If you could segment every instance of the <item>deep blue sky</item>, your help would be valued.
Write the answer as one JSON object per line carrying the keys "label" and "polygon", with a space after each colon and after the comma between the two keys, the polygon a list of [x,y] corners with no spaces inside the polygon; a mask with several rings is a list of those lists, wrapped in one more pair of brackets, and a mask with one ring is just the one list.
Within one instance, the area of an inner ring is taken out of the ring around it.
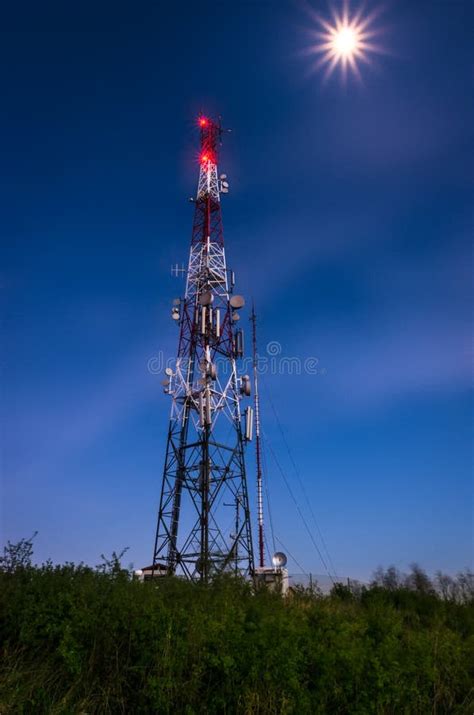
{"label": "deep blue sky", "polygon": [[[161,350],[168,356],[175,352],[177,332],[169,317],[170,301],[183,290],[179,280],[170,276],[170,263],[187,261],[193,210],[186,198],[194,193],[197,179],[195,117],[200,109],[222,116],[233,131],[226,139],[221,164],[232,186],[223,208],[228,263],[236,269],[239,292],[256,301],[260,320],[260,347],[277,340],[286,356],[318,357],[327,374],[267,377],[262,389],[265,432],[298,493],[298,487],[267,397],[270,392],[338,573],[366,579],[379,563],[406,568],[411,561],[453,572],[472,563],[472,398],[470,387],[472,181],[472,9],[468,0],[391,2],[377,21],[381,42],[391,53],[362,68],[363,84],[307,74],[311,59],[299,53],[309,42],[310,17],[298,2],[262,2],[105,2],[4,4],[1,13],[0,71],[2,92],[0,212],[4,250],[3,393],[4,452],[1,538],[19,539],[37,529],[36,557],[97,563],[101,553],[130,546],[129,557],[137,566],[150,560],[170,403],[146,363]],[[269,453],[268,472],[276,533],[307,571],[323,571]],[[315,1],[312,6],[327,15],[328,5]]]}

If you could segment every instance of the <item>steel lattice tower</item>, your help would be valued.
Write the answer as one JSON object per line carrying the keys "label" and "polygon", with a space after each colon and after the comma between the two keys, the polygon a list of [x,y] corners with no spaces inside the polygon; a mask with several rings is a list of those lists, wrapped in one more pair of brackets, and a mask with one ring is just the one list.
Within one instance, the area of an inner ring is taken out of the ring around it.
{"label": "steel lattice tower", "polygon": [[245,304],[241,296],[233,295],[234,276],[226,267],[220,196],[228,191],[225,175],[218,176],[217,164],[222,132],[220,124],[200,116],[200,170],[184,299],[175,299],[172,315],[180,329],[176,368],[167,370],[165,389],[172,397],[172,401],[152,568],[183,575],[191,579],[206,581],[215,574],[229,570],[250,577],[254,569],[250,514],[244,456],[245,441],[252,438],[253,409],[247,406],[242,420],[241,401],[250,395],[250,379],[246,374],[238,378],[236,362],[243,354],[243,333],[238,329],[239,309]]}

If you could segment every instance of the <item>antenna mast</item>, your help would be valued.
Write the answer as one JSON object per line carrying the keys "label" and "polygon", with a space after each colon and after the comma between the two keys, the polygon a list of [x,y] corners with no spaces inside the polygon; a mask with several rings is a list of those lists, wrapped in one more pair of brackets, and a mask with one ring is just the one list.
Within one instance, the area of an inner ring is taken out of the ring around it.
{"label": "antenna mast", "polygon": [[259,554],[259,567],[264,567],[265,563],[264,544],[263,509],[263,502],[262,479],[260,427],[260,411],[258,387],[258,361],[257,348],[256,325],[256,315],[254,305],[252,305],[251,321],[252,325],[253,359],[254,395],[255,425],[256,441],[255,439],[256,449],[257,483],[257,506],[258,528]]}
{"label": "antenna mast", "polygon": [[242,296],[233,294],[234,277],[226,265],[221,210],[221,195],[229,192],[225,174],[218,175],[217,163],[222,131],[220,123],[201,115],[197,120],[200,130],[199,181],[194,206],[194,218],[184,297],[174,299],[171,315],[180,330],[175,368],[166,368],[167,379],[163,381],[164,391],[172,397],[172,403],[151,574],[178,574],[194,581],[207,581],[216,574],[234,570],[244,576],[253,576],[254,566],[250,514],[243,447],[252,437],[252,407],[245,408],[245,422],[242,426],[241,401],[250,396],[250,376],[238,375],[237,363],[243,356],[243,331],[238,329],[239,313],[245,302]]}

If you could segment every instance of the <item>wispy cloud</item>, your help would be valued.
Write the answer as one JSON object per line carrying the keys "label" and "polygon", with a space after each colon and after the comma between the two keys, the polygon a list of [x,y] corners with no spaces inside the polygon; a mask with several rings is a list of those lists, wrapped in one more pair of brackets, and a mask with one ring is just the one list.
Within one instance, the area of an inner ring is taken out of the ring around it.
{"label": "wispy cloud", "polygon": [[[118,425],[135,414],[145,405],[156,399],[157,391],[157,382],[147,370],[147,361],[150,355],[150,346],[141,344],[119,359],[109,374],[102,379],[98,378],[92,381],[80,378],[76,381],[72,372],[70,382],[64,385],[64,378],[54,385],[54,378],[49,378],[48,390],[30,391],[28,405],[22,404],[18,411],[14,410],[8,428],[8,442],[6,450],[6,461],[7,471],[33,466],[39,474],[46,467],[53,468],[67,460],[87,450],[101,436],[112,433]],[[48,391],[51,397],[46,397]]]}
{"label": "wispy cloud", "polygon": [[[472,294],[470,279],[471,253],[464,242],[452,241],[455,248],[435,254],[428,266],[422,254],[408,262],[392,256],[385,263],[383,269],[362,276],[364,287],[368,291],[369,301],[362,314],[349,311],[335,320],[329,314],[314,320],[306,316],[291,345],[283,345],[284,354],[297,356],[316,355],[327,371],[324,377],[303,376],[289,379],[305,380],[305,393],[322,401],[335,412],[377,408],[398,400],[439,391],[469,390],[472,385],[472,317],[470,309]],[[285,391],[285,380],[280,386]]]}

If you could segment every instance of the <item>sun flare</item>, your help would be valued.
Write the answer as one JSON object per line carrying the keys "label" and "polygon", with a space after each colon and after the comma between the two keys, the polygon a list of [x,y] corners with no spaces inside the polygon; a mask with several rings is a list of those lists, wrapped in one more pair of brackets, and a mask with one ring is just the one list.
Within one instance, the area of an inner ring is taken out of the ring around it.
{"label": "sun flare", "polygon": [[358,44],[358,34],[356,30],[346,25],[334,34],[333,43],[334,51],[342,57],[352,55],[357,48]]}
{"label": "sun flare", "polygon": [[317,54],[317,59],[312,69],[324,69],[326,80],[339,66],[344,79],[349,70],[359,78],[361,78],[359,66],[362,62],[370,64],[370,54],[383,52],[381,48],[373,42],[377,32],[372,26],[376,12],[363,17],[360,10],[351,17],[346,3],[340,13],[333,10],[331,20],[327,20],[319,15],[312,14],[318,25],[318,29],[313,31],[312,35],[316,37],[316,42],[307,49],[306,54]]}

